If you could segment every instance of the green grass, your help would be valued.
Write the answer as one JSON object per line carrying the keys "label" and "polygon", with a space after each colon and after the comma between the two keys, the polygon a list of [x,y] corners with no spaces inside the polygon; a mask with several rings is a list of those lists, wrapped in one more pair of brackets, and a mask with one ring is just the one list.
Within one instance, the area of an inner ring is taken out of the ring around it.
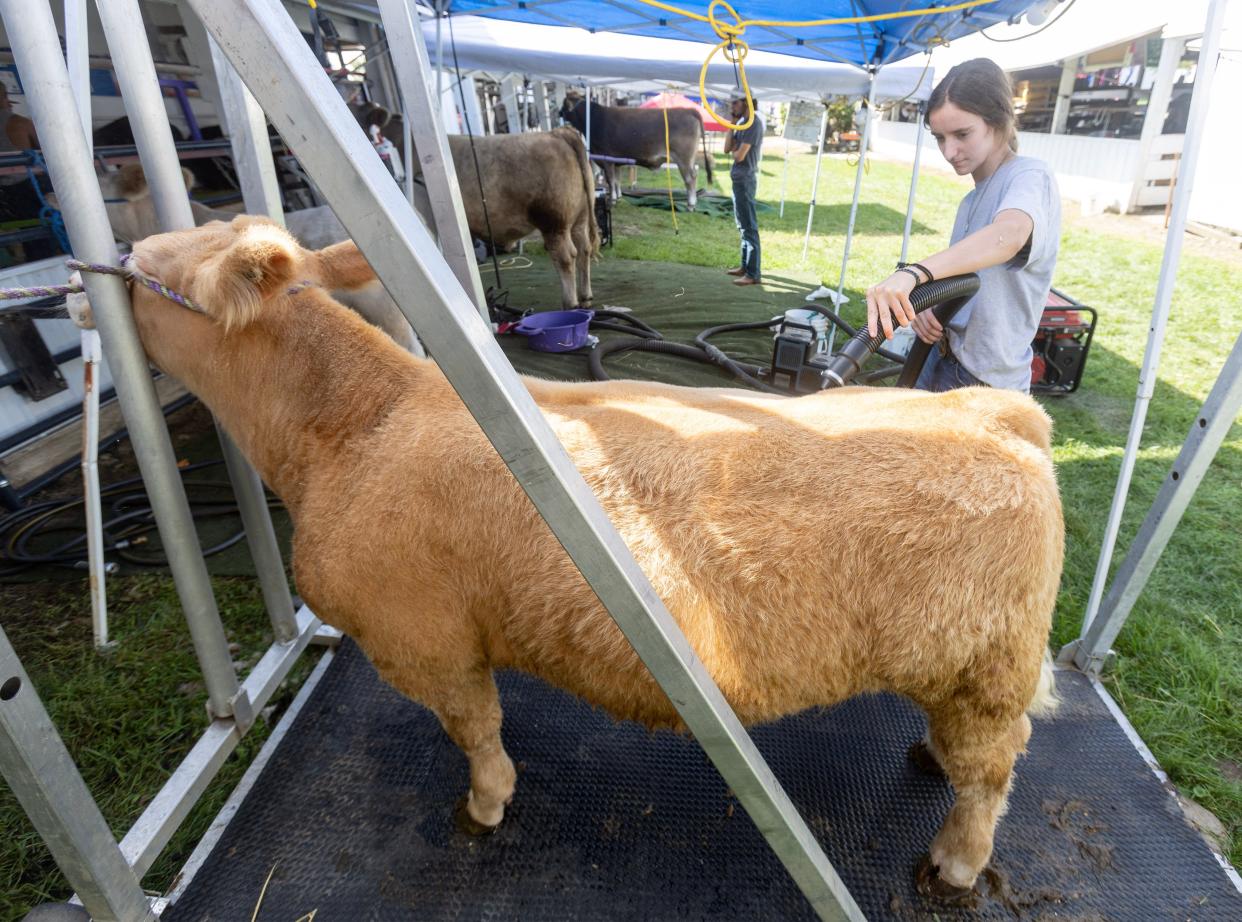
{"label": "green grass", "polygon": [[[118,840],[124,835],[206,727],[205,691],[172,581],[167,575],[113,577],[109,582],[109,621],[116,648],[102,656],[93,651],[89,605],[79,581],[0,587],[4,628],[77,766]],[[20,919],[34,904],[67,899],[71,892],[41,840],[6,785],[0,788],[0,920]],[[145,878],[144,887],[162,893],[211,822],[318,656],[314,652],[301,658],[270,703],[276,710],[257,721]],[[253,579],[216,577],[213,582],[220,613],[242,675],[271,643],[267,619]]]}
{"label": "green grass", "polygon": [[[1180,790],[1216,814],[1230,832],[1226,855],[1242,867],[1242,512],[1242,426],[1234,425],[1115,646],[1120,657],[1106,684]],[[1101,313],[1083,384],[1075,395],[1042,401],[1056,421],[1054,448],[1067,525],[1067,556],[1052,638],[1059,645],[1077,637],[1091,586],[1130,421],[1163,251],[1155,242],[1101,232],[1101,222],[1081,219],[1067,206],[1055,286]],[[1150,408],[1113,566],[1120,563],[1242,326],[1242,256],[1220,258],[1192,253],[1183,251],[1155,396]],[[773,211],[759,214],[764,275],[813,270],[836,288],[856,170],[843,156],[824,158],[807,261],[801,259],[815,159],[800,145],[791,148],[784,217]],[[733,221],[678,213],[679,232],[674,235],[670,213],[622,203],[612,212],[617,241],[604,258],[667,260],[722,268],[738,262],[738,236]],[[909,166],[876,161],[865,176],[845,286],[853,301],[845,315],[857,322],[862,289],[886,276],[898,258],[909,182]],[[958,201],[970,187],[969,179],[925,172],[919,186],[909,258],[915,260],[947,245]],[[759,201],[779,205],[783,172],[781,142],[775,141],[762,161]],[[727,195],[729,182],[724,158],[718,157],[714,187]],[[639,186],[664,188],[664,173],[640,171]]]}
{"label": "green grass", "polygon": [[[1232,834],[1227,853],[1236,866],[1242,863],[1242,536],[1236,520],[1242,505],[1242,430],[1234,427],[1118,642],[1119,662],[1107,681],[1111,690],[1177,785],[1220,817]],[[117,577],[109,582],[115,651],[101,657],[91,651],[88,601],[81,581],[0,589],[0,619],[115,834],[122,836],[204,728],[204,696],[171,579],[154,575]],[[1067,559],[1053,635],[1058,645],[1075,637],[1089,590],[1128,426],[1161,256],[1159,245],[1101,232],[1098,223],[1066,219],[1056,286],[1102,312],[1083,387],[1073,397],[1045,402],[1057,422],[1055,448],[1067,524]],[[1228,261],[1184,254],[1160,376],[1119,544],[1124,553],[1242,324],[1242,258]],[[800,146],[790,161],[785,214],[760,213],[765,276],[817,274],[836,286],[855,171],[841,158],[825,158],[808,259],[800,260],[814,163]],[[613,211],[617,242],[602,258],[663,260],[724,268],[737,262],[737,234],[731,220],[679,213],[676,235],[668,212],[622,204]],[[908,185],[907,167],[874,161],[865,181],[846,286],[854,301],[846,315],[858,320],[858,291],[886,274],[898,257]],[[19,918],[32,904],[67,897],[69,889],[7,788],[0,790],[0,919]],[[240,746],[143,883],[152,890],[164,890],[269,731],[261,721]],[[240,661],[251,662],[271,639],[253,579],[214,577],[217,599]],[[969,181],[927,173],[920,185],[910,257],[916,259],[946,245],[957,202]],[[763,161],[759,198],[776,206],[781,195],[780,141]],[[283,705],[311,664],[305,657],[279,697]],[[717,158],[716,188],[727,194],[729,180],[723,158]],[[677,292],[677,278],[655,277],[650,290]],[[663,189],[664,175],[641,172],[640,184]],[[722,299],[732,293],[722,279]]]}

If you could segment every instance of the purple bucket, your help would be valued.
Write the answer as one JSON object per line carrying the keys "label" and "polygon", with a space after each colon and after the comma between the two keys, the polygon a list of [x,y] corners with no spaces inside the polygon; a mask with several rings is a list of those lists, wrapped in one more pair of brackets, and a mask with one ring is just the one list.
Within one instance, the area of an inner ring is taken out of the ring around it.
{"label": "purple bucket", "polygon": [[568,352],[581,348],[587,343],[589,324],[594,314],[592,310],[574,309],[575,310],[543,312],[527,315],[513,328],[512,332],[528,336],[528,346],[533,350],[548,352]]}

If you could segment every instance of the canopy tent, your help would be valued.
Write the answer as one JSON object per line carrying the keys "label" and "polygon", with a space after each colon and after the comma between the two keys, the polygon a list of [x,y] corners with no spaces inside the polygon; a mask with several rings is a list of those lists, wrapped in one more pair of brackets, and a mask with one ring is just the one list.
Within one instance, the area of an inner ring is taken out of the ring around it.
{"label": "canopy tent", "polygon": [[[815,20],[861,18],[905,13],[933,4],[896,0],[872,0],[864,6],[851,0],[746,0],[733,4],[744,20],[780,21],[781,25],[746,27],[741,37],[755,53],[766,49],[787,56],[833,61],[864,67],[885,65],[922,52],[937,43],[969,34],[998,23],[1013,21],[1036,4],[1030,0],[980,0],[942,5],[944,11],[865,22],[812,25],[793,25]],[[697,42],[718,42],[710,24],[669,11],[671,7],[706,17],[706,3],[672,3],[658,6],[637,0],[613,0],[603,3],[587,0],[452,0],[442,5],[450,14],[471,13],[528,23],[543,23],[661,38],[687,38]],[[732,24],[726,8],[718,7],[721,21]],[[749,75],[751,65],[749,56],[745,64]]]}
{"label": "canopy tent", "polygon": [[[452,16],[451,27],[440,30],[445,65],[455,62],[463,69],[526,74],[560,82],[641,91],[660,91],[674,87],[698,87],[700,70],[709,50],[702,42],[712,38],[706,31],[700,41],[598,33],[581,28],[503,21],[476,16]],[[752,92],[760,101],[826,100],[843,95],[854,99],[868,95],[871,80],[864,70],[847,64],[800,60],[783,55],[752,50],[746,58],[745,71]],[[931,89],[931,71],[921,66],[882,67],[876,76],[877,99],[927,99]],[[708,69],[707,90],[725,97],[737,87],[737,75],[733,66],[717,58]],[[436,20],[425,20],[421,25],[428,48],[436,48]]]}
{"label": "canopy tent", "polygon": [[663,92],[643,102],[638,108],[684,108],[693,110],[698,114],[703,124],[704,130],[720,132],[728,130],[713,118],[703,106],[683,94],[668,92]]}

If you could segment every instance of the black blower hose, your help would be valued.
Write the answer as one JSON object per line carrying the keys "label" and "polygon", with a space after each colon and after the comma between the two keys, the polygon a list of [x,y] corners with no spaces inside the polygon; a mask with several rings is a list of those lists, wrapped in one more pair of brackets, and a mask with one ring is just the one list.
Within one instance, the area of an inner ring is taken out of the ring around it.
{"label": "black blower hose", "polygon": [[[909,296],[916,313],[930,308],[943,327],[978,290],[980,281],[974,273],[937,280],[915,287]],[[858,374],[864,363],[886,341],[882,333],[871,337],[865,328],[858,331],[833,357],[825,371],[827,387],[844,386]],[[897,387],[912,387],[925,362],[931,346],[916,338],[904,365]]]}
{"label": "black blower hose", "polygon": [[727,364],[723,364],[704,351],[689,345],[646,338],[619,339],[597,345],[589,354],[590,369],[594,380],[605,381],[610,379],[603,367],[603,360],[609,354],[631,349],[673,355],[724,368],[754,387],[767,392],[781,394],[785,392],[774,389],[756,378],[747,370],[750,366],[744,366],[726,358]]}

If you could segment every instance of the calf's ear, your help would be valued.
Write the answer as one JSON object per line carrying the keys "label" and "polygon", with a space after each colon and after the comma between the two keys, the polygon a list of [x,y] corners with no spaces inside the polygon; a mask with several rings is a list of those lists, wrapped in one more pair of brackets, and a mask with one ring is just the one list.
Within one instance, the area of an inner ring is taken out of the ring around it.
{"label": "calf's ear", "polygon": [[190,296],[227,329],[238,328],[254,321],[266,300],[283,293],[295,278],[300,258],[298,247],[288,233],[274,224],[255,223],[245,227],[235,242],[201,264],[190,287]]}

